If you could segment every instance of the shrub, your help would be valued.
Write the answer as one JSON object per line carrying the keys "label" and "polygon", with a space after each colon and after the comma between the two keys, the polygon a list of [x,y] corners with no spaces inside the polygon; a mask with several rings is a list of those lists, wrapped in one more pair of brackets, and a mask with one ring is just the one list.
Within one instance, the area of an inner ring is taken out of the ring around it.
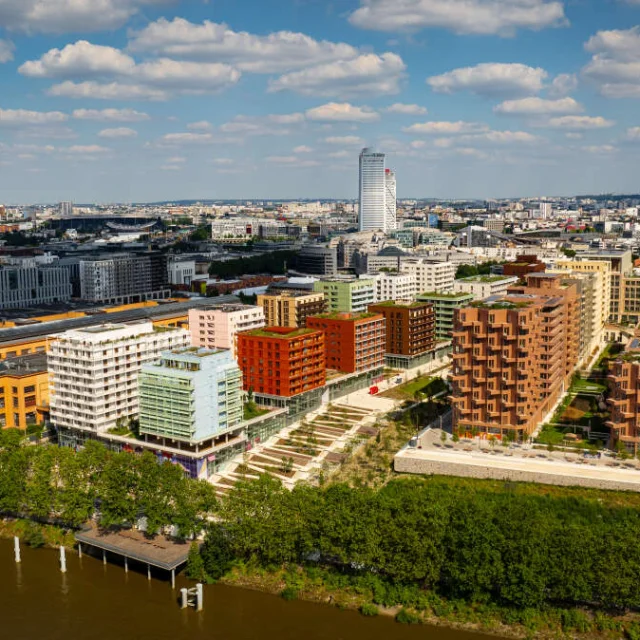
{"label": "shrub", "polygon": [[360,611],[362,615],[367,616],[374,617],[372,616],[377,616],[379,612],[378,607],[371,603],[365,603],[360,607]]}
{"label": "shrub", "polygon": [[29,523],[24,532],[23,538],[26,544],[33,548],[38,548],[43,547],[46,543],[45,538],[39,526],[34,523]]}
{"label": "shrub", "polygon": [[283,589],[280,595],[284,600],[289,601],[296,600],[298,597],[298,590],[293,587],[288,586]]}
{"label": "shrub", "polygon": [[402,608],[398,613],[395,618],[397,622],[404,624],[419,624],[421,621],[420,617],[418,614],[411,612],[404,608]]}

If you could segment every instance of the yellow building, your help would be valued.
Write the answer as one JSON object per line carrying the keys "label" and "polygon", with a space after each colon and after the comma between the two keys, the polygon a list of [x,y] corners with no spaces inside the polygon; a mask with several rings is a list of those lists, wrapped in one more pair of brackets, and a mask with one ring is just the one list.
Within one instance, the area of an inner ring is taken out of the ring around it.
{"label": "yellow building", "polygon": [[257,305],[263,307],[264,311],[266,326],[275,326],[301,328],[306,327],[306,317],[318,315],[326,312],[327,306],[325,294],[321,292],[298,293],[292,292],[277,292],[257,295]]}
{"label": "yellow building", "polygon": [[24,357],[6,359],[0,363],[0,428],[13,428],[26,429],[29,424],[42,424],[49,413],[49,381],[47,369],[46,355],[33,355]]}

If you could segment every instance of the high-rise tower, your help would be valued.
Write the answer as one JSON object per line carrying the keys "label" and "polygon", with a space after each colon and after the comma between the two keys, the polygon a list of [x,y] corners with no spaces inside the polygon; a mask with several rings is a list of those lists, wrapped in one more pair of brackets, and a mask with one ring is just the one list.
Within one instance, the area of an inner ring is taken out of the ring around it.
{"label": "high-rise tower", "polygon": [[389,231],[397,229],[396,200],[396,176],[395,172],[389,169],[386,169],[385,176],[385,231]]}
{"label": "high-rise tower", "polygon": [[359,231],[387,230],[385,198],[386,189],[385,180],[385,154],[376,152],[369,148],[364,148],[360,154],[359,171]]}

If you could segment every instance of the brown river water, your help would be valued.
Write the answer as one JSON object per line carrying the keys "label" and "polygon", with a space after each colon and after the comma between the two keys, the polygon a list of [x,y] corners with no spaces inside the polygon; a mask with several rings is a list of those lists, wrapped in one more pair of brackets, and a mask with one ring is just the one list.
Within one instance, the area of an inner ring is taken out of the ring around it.
{"label": "brown river water", "polygon": [[205,586],[203,611],[181,610],[178,604],[179,588],[194,585],[178,575],[175,592],[161,571],[148,582],[145,567],[125,573],[123,567],[115,564],[102,565],[102,560],[85,555],[80,559],[74,552],[67,551],[67,574],[59,572],[58,552],[44,549],[33,550],[21,544],[22,563],[14,563],[13,540],[0,540],[0,640],[330,640],[488,640],[496,637],[436,627],[402,625],[385,616],[367,618],[354,611],[343,611],[327,605],[298,601],[288,602],[277,596],[223,585]]}

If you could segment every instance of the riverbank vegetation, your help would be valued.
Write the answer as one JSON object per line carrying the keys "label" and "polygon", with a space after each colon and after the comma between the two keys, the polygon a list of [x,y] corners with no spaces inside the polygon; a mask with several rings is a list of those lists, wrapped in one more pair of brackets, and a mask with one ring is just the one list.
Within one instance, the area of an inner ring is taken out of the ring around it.
{"label": "riverbank vegetation", "polygon": [[[611,630],[619,636],[625,626],[623,617],[639,609],[640,548],[632,542],[640,524],[640,512],[636,499],[634,508],[605,503],[577,491],[522,491],[514,485],[413,478],[392,481],[379,490],[334,485],[324,488],[300,486],[289,492],[267,475],[259,481],[240,485],[219,507],[219,521],[212,523],[202,553],[206,572],[215,580],[227,575],[278,574],[287,593],[339,593],[349,606],[360,607],[367,603],[386,608],[399,608],[423,621],[436,616],[484,625],[517,624],[528,632],[545,633],[552,630],[586,632]],[[626,618],[629,638],[636,632],[630,617]]]}
{"label": "riverbank vegetation", "polygon": [[154,532],[166,526],[174,526],[179,536],[188,537],[202,530],[202,519],[213,510],[215,503],[214,489],[210,484],[186,479],[183,468],[167,461],[159,465],[156,456],[148,452],[141,455],[113,452],[96,442],[88,442],[85,448],[77,452],[69,448],[25,446],[23,435],[15,430],[0,430],[0,513],[25,516],[37,520],[49,520],[75,529],[96,516],[102,527],[128,526],[136,522],[140,515],[145,515],[148,532]]}

